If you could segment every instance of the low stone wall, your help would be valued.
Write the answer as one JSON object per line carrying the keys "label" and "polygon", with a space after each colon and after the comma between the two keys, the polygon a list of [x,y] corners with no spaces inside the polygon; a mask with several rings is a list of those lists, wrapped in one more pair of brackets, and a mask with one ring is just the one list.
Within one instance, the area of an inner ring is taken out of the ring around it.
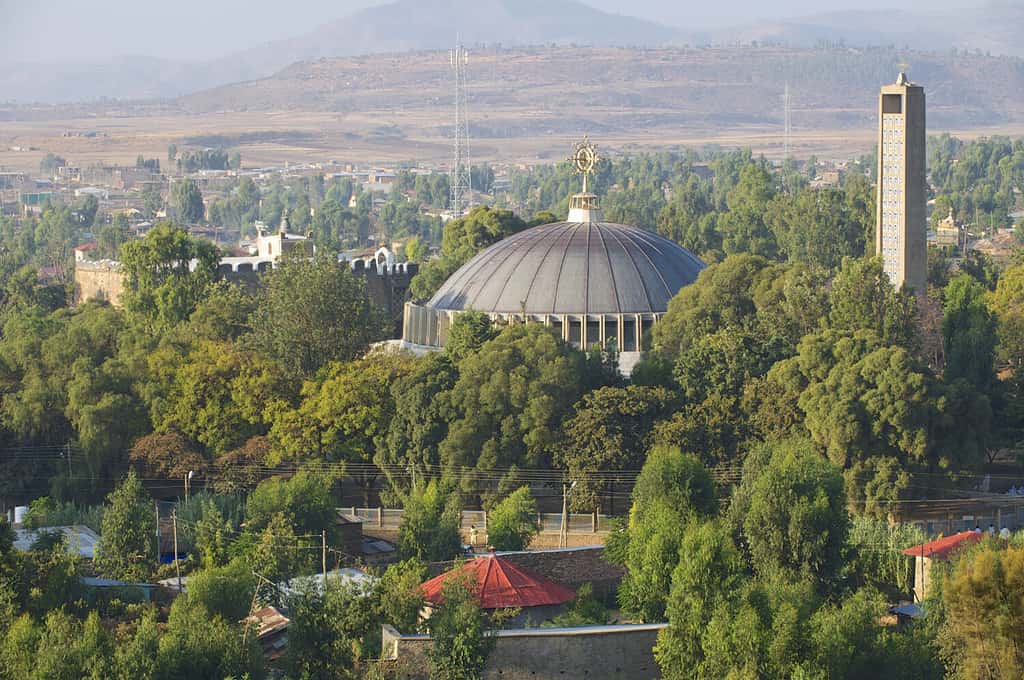
{"label": "low stone wall", "polygon": [[[660,670],[653,656],[653,649],[659,631],[668,625],[663,624],[631,624],[553,629],[523,629],[497,631],[495,646],[488,658],[483,677],[488,680],[500,678],[504,680],[593,680],[597,678],[612,680],[647,680],[660,678]],[[382,658],[395,662],[396,678],[403,680],[421,680],[429,677],[430,665],[427,653],[432,643],[428,635],[403,635],[390,626],[384,625],[382,637]]]}

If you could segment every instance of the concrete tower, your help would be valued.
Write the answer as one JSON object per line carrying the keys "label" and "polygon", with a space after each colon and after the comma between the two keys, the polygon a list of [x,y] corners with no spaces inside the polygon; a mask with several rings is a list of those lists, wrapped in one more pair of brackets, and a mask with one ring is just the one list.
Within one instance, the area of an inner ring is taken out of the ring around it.
{"label": "concrete tower", "polygon": [[884,270],[897,290],[905,285],[919,294],[925,294],[927,278],[926,147],[925,93],[922,87],[909,82],[902,71],[895,84],[881,87],[879,103],[878,187],[877,192],[876,253],[883,256]]}

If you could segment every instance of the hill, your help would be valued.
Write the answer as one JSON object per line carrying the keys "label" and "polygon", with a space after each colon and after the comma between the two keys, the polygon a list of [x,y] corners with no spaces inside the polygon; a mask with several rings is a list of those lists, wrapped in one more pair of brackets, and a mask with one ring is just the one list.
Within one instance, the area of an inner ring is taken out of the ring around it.
{"label": "hill", "polygon": [[[929,131],[964,135],[1019,134],[1024,120],[1024,60],[961,53],[933,54],[890,49],[706,48],[477,48],[470,51],[468,99],[472,158],[510,162],[534,162],[561,158],[568,141],[586,133],[598,138],[610,152],[700,145],[747,146],[776,158],[783,153],[783,92],[788,82],[792,100],[792,152],[797,156],[847,157],[873,148],[878,86],[894,81],[902,60],[911,63],[910,77],[927,88]],[[133,162],[139,153],[160,158],[170,143],[188,147],[222,146],[240,152],[247,165],[295,163],[332,159],[370,163],[406,162],[445,164],[451,155],[452,79],[447,50],[323,59],[295,64],[270,77],[215,88],[169,100],[0,108],[0,166],[31,170],[48,151],[80,162]],[[100,131],[99,137],[62,136],[67,131]]]}
{"label": "hill", "polygon": [[712,31],[694,27],[682,30],[654,22],[600,11],[576,0],[397,0],[334,19],[305,34],[260,45],[210,61],[176,61],[142,56],[121,58],[107,63],[90,63],[87,58],[70,64],[19,64],[0,70],[0,97],[12,102],[63,102],[171,98],[223,85],[266,78],[298,62],[362,55],[445,50],[453,45],[458,34],[465,45],[478,48],[537,46],[635,47],[768,45],[794,47],[841,45],[855,47],[886,46],[946,54],[953,48],[997,55],[1024,56],[1017,29],[1024,24],[1024,5],[1017,3],[994,4],[983,8],[920,14],[892,11],[851,11],[815,15],[791,21],[749,23]]}
{"label": "hill", "polygon": [[[701,127],[774,124],[781,119],[781,96],[787,82],[793,96],[794,126],[829,129],[869,124],[874,118],[878,86],[893,81],[903,59],[913,63],[912,78],[927,86],[930,123],[944,127],[1004,124],[1024,116],[1024,61],[1015,58],[919,53],[888,49],[694,48],[631,49],[619,48],[533,48],[513,50],[488,48],[470,53],[470,101],[475,137],[503,137],[582,129],[613,131],[652,126]],[[445,51],[318,60],[296,64],[266,79],[222,87],[179,98],[173,105],[188,113],[234,110],[297,110],[345,113],[388,112],[391,118],[437,112],[446,123],[451,97],[451,77]]]}
{"label": "hill", "polygon": [[797,47],[812,47],[823,43],[863,47],[872,46],[893,46],[910,50],[942,52],[953,49],[1002,55],[1024,57],[1024,46],[1019,39],[1019,28],[1024,25],[1024,3],[1001,2],[979,7],[923,13],[912,13],[896,10],[867,10],[821,13],[790,21],[760,22],[714,31],[711,36],[711,42],[779,44]]}
{"label": "hill", "polygon": [[388,4],[364,9],[327,23],[309,33],[261,45],[208,62],[182,62],[144,57],[126,57],[103,63],[76,62],[72,64],[22,64],[0,71],[0,97],[14,102],[69,102],[109,98],[138,99],[172,97],[224,84],[266,77],[295,62],[331,57],[442,49],[452,46],[459,35],[466,45],[528,45],[657,46],[694,41],[696,36],[649,21],[599,11],[575,0],[398,0]]}

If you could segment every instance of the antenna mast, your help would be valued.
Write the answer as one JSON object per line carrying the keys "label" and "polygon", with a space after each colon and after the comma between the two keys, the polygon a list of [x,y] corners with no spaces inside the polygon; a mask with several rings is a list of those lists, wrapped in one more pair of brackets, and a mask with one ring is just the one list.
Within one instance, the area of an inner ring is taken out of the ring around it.
{"label": "antenna mast", "polygon": [[468,131],[466,93],[466,69],[468,62],[468,52],[459,42],[454,50],[449,51],[450,63],[455,75],[455,106],[454,149],[453,160],[450,175],[451,206],[454,217],[459,218],[465,209],[470,206],[472,199],[471,174],[468,147]]}
{"label": "antenna mast", "polygon": [[788,83],[788,80],[785,84],[784,95],[784,158],[789,158],[790,154],[791,120],[791,96]]}

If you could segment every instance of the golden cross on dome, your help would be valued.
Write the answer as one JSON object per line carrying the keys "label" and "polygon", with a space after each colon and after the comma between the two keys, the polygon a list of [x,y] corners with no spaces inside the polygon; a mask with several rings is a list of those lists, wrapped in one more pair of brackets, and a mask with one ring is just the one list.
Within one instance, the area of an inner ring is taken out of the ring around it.
{"label": "golden cross on dome", "polygon": [[574,144],[574,150],[570,160],[573,164],[575,172],[583,176],[583,193],[588,193],[588,177],[595,172],[596,166],[600,158],[597,152],[597,146],[589,141],[586,135],[583,140]]}

